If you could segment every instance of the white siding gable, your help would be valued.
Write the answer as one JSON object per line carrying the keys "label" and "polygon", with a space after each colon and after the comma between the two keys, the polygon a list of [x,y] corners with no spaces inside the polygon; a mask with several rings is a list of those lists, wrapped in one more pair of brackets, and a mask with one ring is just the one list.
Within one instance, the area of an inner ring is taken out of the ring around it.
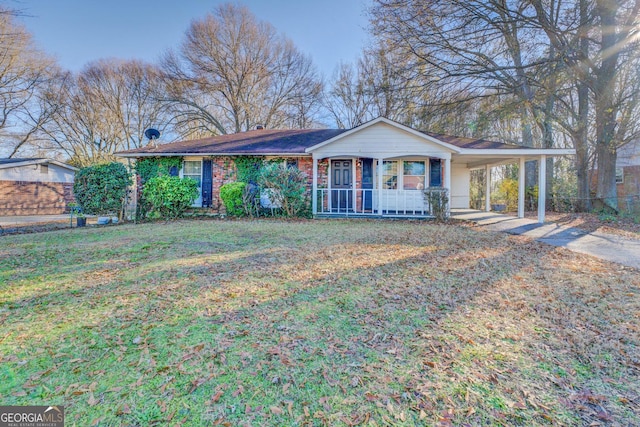
{"label": "white siding gable", "polygon": [[414,156],[421,156],[443,158],[451,158],[451,150],[427,139],[413,134],[383,122],[380,122],[354,132],[348,135],[339,137],[333,142],[320,147],[312,151],[315,157],[319,158],[349,156],[376,158],[388,158]]}

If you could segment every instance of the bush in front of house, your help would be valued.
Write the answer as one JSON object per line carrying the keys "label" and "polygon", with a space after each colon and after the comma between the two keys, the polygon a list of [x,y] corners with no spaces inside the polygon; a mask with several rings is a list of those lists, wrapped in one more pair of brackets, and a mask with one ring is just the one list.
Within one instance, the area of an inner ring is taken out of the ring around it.
{"label": "bush in front of house", "polygon": [[294,217],[303,216],[307,214],[309,210],[309,201],[306,192],[307,175],[303,172],[296,168],[291,167],[287,167],[281,163],[270,163],[264,165],[261,169],[258,181],[262,192],[268,194],[271,204],[275,206],[279,206],[280,213],[287,217]]}
{"label": "bush in front of house", "polygon": [[104,214],[118,214],[122,209],[127,193],[127,187],[130,182],[130,175],[125,166],[120,163],[114,162],[105,164],[96,165],[83,168],[76,172],[73,189],[75,198],[85,214],[99,215]]}
{"label": "bush in front of house", "polygon": [[190,178],[181,178],[174,176],[163,175],[151,178],[146,182],[143,191],[144,198],[152,205],[151,212],[156,213],[161,217],[168,220],[177,218],[183,215],[186,210],[190,208],[194,201],[198,196],[198,189],[196,181]]}
{"label": "bush in front of house", "polygon": [[230,182],[220,187],[220,196],[226,209],[227,215],[236,216],[241,216],[245,214],[245,211],[243,199],[244,192],[247,185],[245,182]]}
{"label": "bush in front of house", "polygon": [[[135,169],[140,179],[139,183],[143,187],[149,179],[159,176],[165,175],[170,176],[178,176],[183,161],[183,157],[146,157],[148,158],[137,159]],[[142,191],[138,197],[136,213],[136,217],[141,220],[146,218],[153,208],[150,202],[145,197]]]}
{"label": "bush in front of house", "polygon": [[449,215],[448,204],[448,189],[441,187],[429,187],[423,190],[423,195],[425,203],[431,214],[437,221],[446,221]]}

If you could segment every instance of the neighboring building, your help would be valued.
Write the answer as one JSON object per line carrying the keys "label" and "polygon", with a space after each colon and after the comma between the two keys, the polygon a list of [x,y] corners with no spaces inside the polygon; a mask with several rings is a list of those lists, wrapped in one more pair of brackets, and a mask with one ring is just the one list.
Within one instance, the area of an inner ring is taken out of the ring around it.
{"label": "neighboring building", "polygon": [[73,188],[74,176],[77,169],[69,165],[57,161],[40,158],[0,158],[0,216],[29,215],[44,215],[65,213],[68,203],[73,201]]}
{"label": "neighboring building", "polygon": [[616,176],[617,190],[619,202],[619,208],[628,211],[637,210],[640,206],[640,140],[634,140],[617,149]]}
{"label": "neighboring building", "polygon": [[[235,180],[234,156],[257,156],[267,159],[280,159],[288,165],[295,165],[309,176],[308,186],[314,215],[330,216],[335,215],[422,217],[430,215],[420,190],[429,187],[449,188],[450,208],[469,208],[470,170],[480,168],[486,168],[505,163],[520,162],[523,175],[526,160],[543,160],[540,175],[540,188],[544,188],[544,168],[546,156],[575,155],[574,149],[536,149],[478,139],[461,138],[422,132],[381,117],[349,130],[333,129],[273,130],[263,129],[190,141],[184,141],[120,152],[117,156],[131,158],[178,156],[184,159],[179,175],[194,178],[199,184],[200,196],[194,204],[218,211],[222,208],[218,190],[224,184]],[[524,178],[522,177],[519,215],[524,217]],[[544,220],[544,192],[540,192],[541,208],[539,220]]]}

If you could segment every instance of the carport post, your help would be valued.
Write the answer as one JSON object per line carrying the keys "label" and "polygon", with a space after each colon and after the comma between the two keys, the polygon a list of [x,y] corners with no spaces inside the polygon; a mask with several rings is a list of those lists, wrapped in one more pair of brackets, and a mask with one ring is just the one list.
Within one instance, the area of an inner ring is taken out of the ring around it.
{"label": "carport post", "polygon": [[523,156],[519,160],[519,167],[518,190],[518,218],[524,218],[525,214],[524,215],[525,201],[525,160]]}
{"label": "carport post", "polygon": [[486,165],[485,170],[486,170],[485,177],[486,177],[485,182],[486,187],[485,190],[485,211],[488,212],[491,210],[490,208],[490,204],[491,182],[491,167],[490,165]]}
{"label": "carport post", "polygon": [[377,212],[378,215],[382,215],[383,211],[382,193],[383,183],[383,162],[384,162],[383,158],[377,158],[377,185],[378,189]]}
{"label": "carport post", "polygon": [[539,159],[539,163],[538,168],[539,172],[538,183],[538,223],[544,223],[546,206],[545,207],[546,199],[546,155],[541,155]]}
{"label": "carport post", "polygon": [[317,214],[317,209],[318,195],[317,193],[318,189],[317,185],[318,175],[318,160],[314,153],[312,156],[312,195],[312,214],[315,215]]}
{"label": "carport post", "polygon": [[451,199],[452,195],[451,184],[451,159],[446,157],[445,161],[444,182],[444,186],[447,190],[447,216],[449,216],[451,211]]}

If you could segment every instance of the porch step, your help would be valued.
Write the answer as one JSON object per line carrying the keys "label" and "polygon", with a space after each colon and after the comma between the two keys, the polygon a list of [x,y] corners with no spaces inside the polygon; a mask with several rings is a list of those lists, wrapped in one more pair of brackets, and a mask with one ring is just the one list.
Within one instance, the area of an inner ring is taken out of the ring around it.
{"label": "porch step", "polygon": [[314,218],[321,219],[346,219],[350,218],[359,219],[416,219],[425,220],[434,219],[435,217],[431,215],[413,215],[391,214],[385,214],[381,215],[375,214],[359,214],[355,213],[351,214],[341,213],[335,213],[331,214],[327,213],[323,213],[314,215]]}

